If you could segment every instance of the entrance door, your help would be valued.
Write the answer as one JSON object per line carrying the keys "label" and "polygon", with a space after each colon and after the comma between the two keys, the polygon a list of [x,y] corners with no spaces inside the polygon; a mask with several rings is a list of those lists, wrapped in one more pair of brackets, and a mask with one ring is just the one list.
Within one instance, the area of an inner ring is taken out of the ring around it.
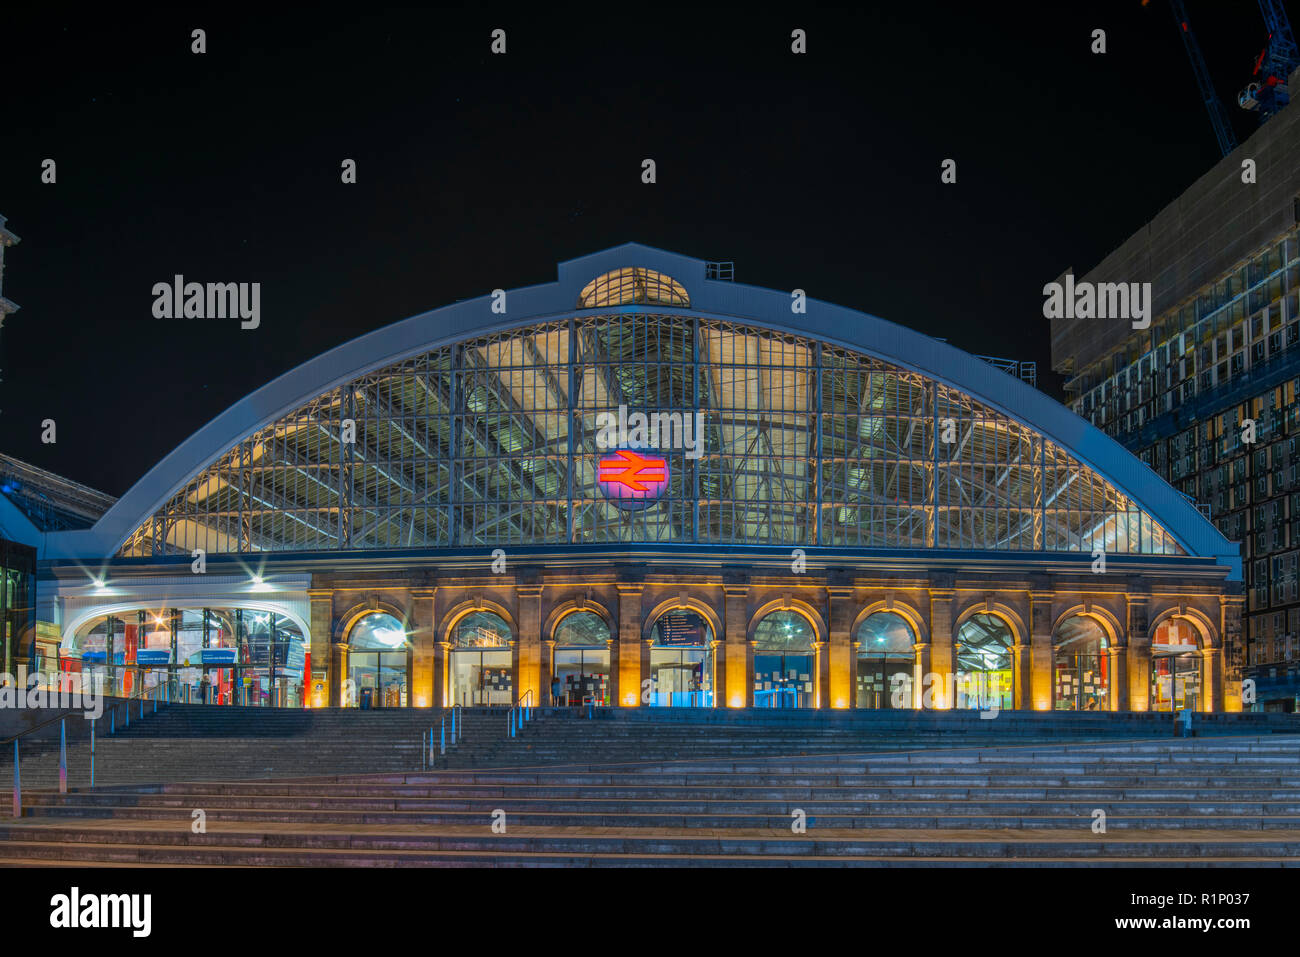
{"label": "entrance door", "polygon": [[406,652],[366,652],[352,652],[348,657],[350,676],[354,682],[356,701],[361,707],[382,708],[395,708],[405,706],[407,701],[406,670]]}
{"label": "entrance door", "polygon": [[508,647],[500,650],[456,649],[451,650],[451,697],[454,704],[465,706],[513,705],[512,652]]}
{"label": "entrance door", "polygon": [[1150,701],[1152,711],[1200,710],[1200,662],[1198,654],[1184,653],[1175,655],[1161,655],[1152,657]]}
{"label": "entrance door", "polygon": [[756,653],[754,657],[754,702],[756,707],[789,708],[811,707],[813,700],[814,656],[810,654],[784,653]]}
{"label": "entrance door", "polygon": [[610,705],[609,653],[607,649],[588,648],[557,648],[555,652],[555,675],[560,679],[562,699],[569,705],[580,705],[589,700],[599,707]]}

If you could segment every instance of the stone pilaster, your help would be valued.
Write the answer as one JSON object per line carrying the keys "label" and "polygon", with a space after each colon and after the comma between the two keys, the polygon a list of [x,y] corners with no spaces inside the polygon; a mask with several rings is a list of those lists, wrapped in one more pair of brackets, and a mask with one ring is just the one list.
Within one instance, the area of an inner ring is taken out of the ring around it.
{"label": "stone pilaster", "polygon": [[436,634],[435,605],[436,587],[411,589],[411,611],[412,681],[410,703],[417,707],[440,707],[437,692],[437,663],[441,657]]}
{"label": "stone pilaster", "polygon": [[1150,711],[1150,641],[1148,611],[1149,596],[1144,594],[1131,594],[1127,596],[1128,666],[1129,707],[1134,711]]}
{"label": "stone pilaster", "polygon": [[725,615],[723,624],[726,647],[726,706],[740,708],[751,706],[753,699],[753,648],[747,636],[749,587],[747,583],[735,581],[724,584]]}
{"label": "stone pilaster", "polygon": [[334,705],[337,695],[337,679],[331,655],[331,644],[333,625],[332,598],[332,588],[309,588],[308,593],[310,608],[310,645],[312,674],[308,676],[308,689],[314,689],[315,684],[323,681],[326,690],[322,700],[311,700],[311,707]]}
{"label": "stone pilaster", "polygon": [[[930,646],[928,651],[929,661],[928,666],[921,676],[923,681],[926,675],[932,673],[939,676],[932,689],[931,694],[935,709],[952,709],[956,704],[947,696],[948,676],[955,675],[955,656],[953,626],[953,603],[955,592],[951,588],[937,587],[929,590],[930,608]],[[955,692],[956,686],[955,679],[951,684]]]}
{"label": "stone pilaster", "polygon": [[838,709],[856,707],[856,648],[852,640],[851,630],[855,612],[852,587],[845,585],[832,585],[827,587],[829,611],[828,621],[829,673],[826,695],[823,705]]}
{"label": "stone pilaster", "polygon": [[541,609],[543,585],[535,582],[520,582],[515,589],[518,602],[518,617],[519,633],[516,637],[517,641],[512,647],[513,679],[513,695],[516,701],[531,691],[531,699],[534,703],[541,702],[540,671],[542,615]]}
{"label": "stone pilaster", "polygon": [[556,641],[550,638],[542,640],[542,648],[539,673],[540,677],[541,699],[538,706],[549,706],[553,704],[551,696],[551,685],[554,672],[554,658]]}
{"label": "stone pilaster", "polygon": [[1031,592],[1028,624],[1030,629],[1028,669],[1018,668],[1016,672],[1017,688],[1015,707],[1019,709],[1051,710],[1054,696],[1053,685],[1053,661],[1052,608],[1053,592]]}
{"label": "stone pilaster", "polygon": [[616,664],[611,653],[611,682],[617,672],[619,694],[615,699],[621,707],[634,707],[640,704],[639,688],[642,677],[641,667],[642,629],[642,603],[645,587],[643,582],[623,581],[615,584],[618,594],[617,622],[618,632],[618,659]]}
{"label": "stone pilaster", "polygon": [[635,691],[634,698],[635,704],[648,704],[643,699],[643,693],[644,682],[652,678],[651,658],[652,654],[653,639],[647,638],[640,643],[640,660],[639,665],[640,683]]}
{"label": "stone pilaster", "polygon": [[344,685],[348,677],[348,659],[349,647],[346,642],[340,642],[333,645],[333,659],[330,686],[331,699],[330,704],[335,707],[352,706],[356,704],[357,693],[354,689],[350,699],[345,701],[344,696]]}

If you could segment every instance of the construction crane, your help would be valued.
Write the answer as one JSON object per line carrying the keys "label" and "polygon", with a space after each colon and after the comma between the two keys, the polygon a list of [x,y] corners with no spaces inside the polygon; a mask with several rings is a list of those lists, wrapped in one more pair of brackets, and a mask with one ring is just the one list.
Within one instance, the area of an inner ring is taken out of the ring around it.
{"label": "construction crane", "polygon": [[[1194,72],[1199,89],[1212,123],[1222,155],[1226,157],[1236,148],[1237,142],[1226,111],[1213,86],[1206,63],[1191,27],[1182,0],[1170,0],[1170,4]],[[1260,0],[1262,7],[1266,0]]]}
{"label": "construction crane", "polygon": [[1256,60],[1253,72],[1254,79],[1239,94],[1238,103],[1243,109],[1257,111],[1261,124],[1289,103],[1287,83],[1293,71],[1300,67],[1300,51],[1281,0],[1258,0],[1268,34],[1267,44]]}

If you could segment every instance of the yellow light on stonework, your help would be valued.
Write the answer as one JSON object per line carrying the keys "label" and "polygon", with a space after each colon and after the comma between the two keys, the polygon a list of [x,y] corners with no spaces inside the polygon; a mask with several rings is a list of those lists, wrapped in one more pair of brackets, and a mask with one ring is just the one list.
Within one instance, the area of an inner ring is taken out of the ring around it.
{"label": "yellow light on stonework", "polygon": [[843,698],[837,698],[834,707],[837,709],[844,709],[848,706]]}
{"label": "yellow light on stonework", "polygon": [[635,706],[637,703],[636,697],[633,692],[629,692],[624,697],[624,706]]}
{"label": "yellow light on stonework", "polygon": [[415,699],[417,707],[424,708],[422,707],[427,707],[427,700],[426,696],[422,695],[417,695]]}
{"label": "yellow light on stonework", "polygon": [[1034,706],[1035,710],[1042,711],[1050,710],[1049,702],[1045,699],[1036,699]]}
{"label": "yellow light on stonework", "polygon": [[741,695],[734,695],[729,699],[728,706],[732,708],[743,708],[743,701]]}

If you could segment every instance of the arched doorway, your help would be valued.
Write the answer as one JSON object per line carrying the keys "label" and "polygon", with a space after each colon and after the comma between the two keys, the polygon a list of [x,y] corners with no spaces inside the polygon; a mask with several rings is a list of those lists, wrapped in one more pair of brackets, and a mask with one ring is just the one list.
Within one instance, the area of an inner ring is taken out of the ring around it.
{"label": "arched doorway", "polygon": [[1158,626],[1152,639],[1149,701],[1151,711],[1201,710],[1201,655],[1198,629],[1188,619],[1168,618]]}
{"label": "arched doorway", "polygon": [[894,612],[883,611],[872,614],[862,621],[856,632],[857,655],[856,708],[867,709],[912,708],[914,704],[915,633],[906,618]]}
{"label": "arched doorway", "polygon": [[458,620],[452,630],[449,668],[451,703],[464,706],[513,705],[513,655],[510,646],[512,635],[509,625],[497,614],[487,611],[473,611]]}
{"label": "arched doorway", "polygon": [[289,707],[302,707],[307,643],[299,625],[285,614],[260,608],[161,608],[118,610],[83,621],[60,642],[57,669],[70,682],[75,674],[83,688],[112,696],[137,697],[161,693],[177,702]]}
{"label": "arched doorway", "polygon": [[813,651],[815,632],[812,622],[794,610],[778,610],[765,615],[756,625],[754,635],[754,706],[759,707],[814,707],[815,659]]}
{"label": "arched doorway", "polygon": [[601,706],[610,705],[610,634],[608,626],[602,616],[590,611],[574,611],[560,620],[554,631],[554,657],[552,674],[560,680],[562,702],[571,705],[580,705],[588,701]]}
{"label": "arched doorway", "polygon": [[978,613],[966,620],[959,629],[954,641],[957,674],[955,707],[985,710],[1009,710],[1014,707],[1013,650],[1014,639],[1010,625],[998,615]]}
{"label": "arched doorway", "polygon": [[409,644],[403,623],[386,612],[373,612],[363,616],[354,623],[347,637],[348,651],[348,676],[352,683],[352,692],[343,704],[364,709],[405,707],[408,699]]}
{"label": "arched doorway", "polygon": [[712,707],[714,703],[713,684],[713,632],[705,618],[693,609],[676,609],[663,613],[651,629],[650,669],[651,691],[649,704],[653,706]]}
{"label": "arched doorway", "polygon": [[1053,636],[1053,710],[1078,711],[1104,711],[1110,709],[1110,688],[1111,682],[1109,644],[1106,632],[1094,618],[1082,615],[1075,615],[1060,622]]}

